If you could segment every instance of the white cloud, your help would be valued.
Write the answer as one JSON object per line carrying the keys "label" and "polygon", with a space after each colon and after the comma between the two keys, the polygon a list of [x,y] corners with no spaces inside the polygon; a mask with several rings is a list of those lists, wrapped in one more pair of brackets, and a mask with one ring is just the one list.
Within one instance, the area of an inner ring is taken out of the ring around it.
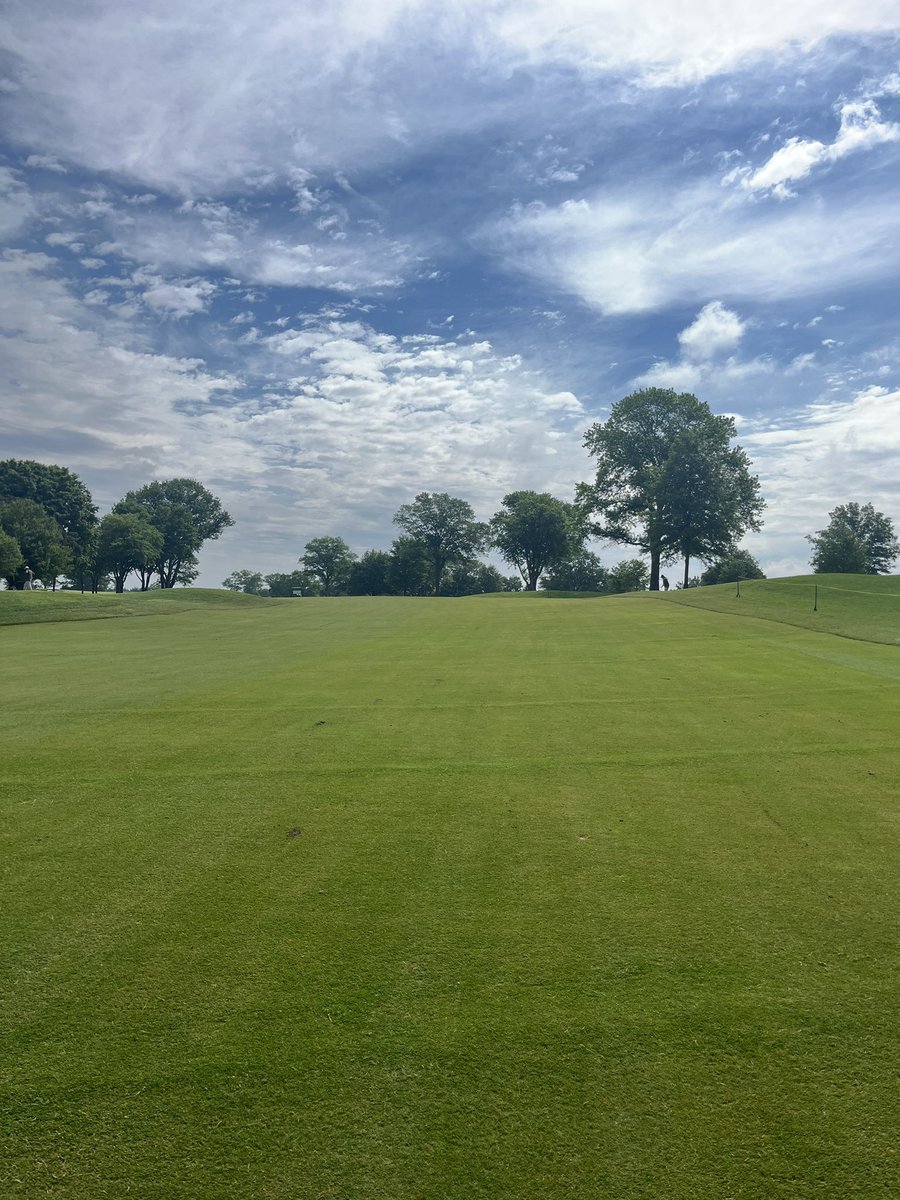
{"label": "white cloud", "polygon": [[0,167],[0,237],[12,238],[31,220],[36,211],[30,191],[20,179],[17,174],[8,168]]}
{"label": "white cloud", "polygon": [[31,154],[25,160],[25,167],[47,170],[61,174],[66,174],[66,168],[53,156],[49,155]]}
{"label": "white cloud", "polygon": [[[298,208],[315,208],[318,196],[308,180],[320,171],[388,160],[433,137],[436,130],[461,131],[489,118],[477,80],[510,75],[519,67],[564,64],[585,73],[613,72],[646,84],[699,81],[765,55],[812,48],[830,36],[885,33],[897,30],[896,0],[794,0],[762,0],[750,7],[726,0],[711,14],[706,0],[562,0],[550,6],[543,0],[451,0],[337,0],[329,5],[285,5],[282,0],[145,0],[137,23],[129,6],[102,0],[86,8],[63,0],[45,0],[40,5],[21,6],[7,31],[7,50],[23,81],[8,97],[8,127],[18,142],[46,158],[60,156],[94,170],[119,172],[155,188],[188,194],[223,192],[237,183],[259,189],[278,179],[294,180]],[[464,65],[466,87],[437,94],[427,69],[438,43],[444,55]],[[578,167],[561,162],[560,171],[576,175]]]}
{"label": "white cloud", "polygon": [[804,179],[819,165],[837,162],[848,155],[886,143],[900,140],[900,124],[883,121],[878,107],[872,98],[842,104],[840,111],[840,127],[835,140],[828,145],[819,141],[792,137],[755,171],[748,167],[737,167],[728,173],[723,182],[739,181],[742,187],[751,192],[770,192],[782,198],[795,195],[788,185]]}
{"label": "white cloud", "polygon": [[[143,301],[151,308],[159,312],[166,313],[176,318],[181,318],[205,311],[209,300],[216,290],[213,284],[205,280],[198,280],[182,282],[166,282],[160,279],[151,282],[142,292]],[[143,282],[143,275],[138,282]]]}
{"label": "white cloud", "polygon": [[501,256],[507,269],[514,268],[575,294],[592,307],[611,315],[657,310],[671,303],[705,302],[711,294],[740,299],[768,300],[832,292],[839,287],[893,278],[900,264],[900,213],[892,198],[874,200],[860,195],[833,205],[825,201],[777,208],[755,205],[750,199],[707,184],[671,189],[648,180],[628,191],[608,191],[553,207],[533,204],[488,227],[480,240],[485,249]]}
{"label": "white cloud", "polygon": [[728,309],[720,301],[712,301],[703,307],[694,322],[678,334],[678,339],[683,352],[688,358],[705,359],[735,347],[745,333],[745,325],[736,313]]}

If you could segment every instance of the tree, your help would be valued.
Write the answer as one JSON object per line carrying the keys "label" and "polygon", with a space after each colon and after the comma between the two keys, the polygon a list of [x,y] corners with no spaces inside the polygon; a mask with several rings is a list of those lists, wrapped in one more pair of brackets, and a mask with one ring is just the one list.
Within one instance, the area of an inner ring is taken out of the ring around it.
{"label": "tree", "polygon": [[608,572],[601,563],[597,555],[583,548],[579,553],[553,567],[545,576],[541,586],[547,590],[590,591],[600,592],[605,590]]}
{"label": "tree", "polygon": [[806,537],[813,545],[813,552],[811,556],[811,564],[815,573],[841,573],[864,574],[869,573],[870,557],[865,543],[851,528],[838,520],[816,534]]}
{"label": "tree", "polygon": [[36,578],[44,582],[54,580],[68,569],[71,561],[71,553],[65,541],[65,535],[56,520],[49,515],[41,505],[29,499],[14,499],[0,503],[0,528],[18,544],[22,557],[19,566],[5,576],[9,587],[21,589],[25,581],[24,568],[30,566]]}
{"label": "tree", "polygon": [[236,592],[254,595],[259,595],[268,590],[263,576],[260,572],[256,572],[246,569],[242,569],[232,573],[222,583],[223,588]]}
{"label": "tree", "polygon": [[0,577],[8,579],[14,578],[20,566],[24,565],[22,552],[16,539],[0,529]]}
{"label": "tree", "polygon": [[734,547],[724,557],[710,565],[700,576],[701,585],[706,585],[735,582],[742,580],[766,578],[757,561],[747,550]]}
{"label": "tree", "polygon": [[518,592],[523,590],[522,578],[518,575],[512,575],[503,578],[503,591],[508,592]]}
{"label": "tree", "polygon": [[425,547],[430,560],[432,591],[434,595],[439,594],[444,573],[450,563],[466,561],[483,549],[487,536],[487,527],[476,521],[474,511],[469,503],[444,493],[423,493],[417,495],[412,503],[400,507],[393,521]]}
{"label": "tree", "polygon": [[428,550],[422,543],[411,537],[400,537],[392,544],[388,576],[391,592],[398,595],[409,596],[418,596],[427,594],[431,572]]}
{"label": "tree", "polygon": [[[163,588],[172,588],[178,583],[190,583],[197,575],[197,555],[205,541],[215,539],[234,522],[216,497],[197,481],[185,477],[149,484],[129,493],[113,507],[114,514],[137,514],[162,534],[163,540],[162,548],[153,567]],[[151,571],[140,572],[142,590],[148,589]]]}
{"label": "tree", "polygon": [[265,582],[268,586],[268,597],[278,598],[291,597],[296,589],[304,596],[321,595],[321,585],[318,579],[307,571],[298,570],[289,574],[283,573],[274,573],[265,576]]}
{"label": "tree", "polygon": [[689,479],[714,468],[713,481],[746,471],[747,461],[742,454],[728,458],[729,442],[735,431],[733,418],[714,415],[707,405],[688,393],[678,394],[670,389],[649,388],[632,394],[613,405],[608,421],[595,423],[585,432],[585,445],[598,461],[594,484],[579,484],[576,499],[585,516],[598,515],[590,530],[598,537],[638,547],[650,557],[649,587],[658,591],[661,562],[689,548],[692,555],[700,544],[719,542],[722,526],[734,524],[729,541],[733,541],[746,528],[755,528],[761,503],[756,482],[748,477],[735,492],[744,499],[741,506],[726,488],[723,498],[737,506],[718,515],[717,489],[711,483],[705,491],[703,504],[688,512],[685,506],[690,495]]}
{"label": "tree", "polygon": [[387,551],[369,550],[363,554],[359,560],[353,563],[349,574],[348,591],[350,595],[387,595],[392,591],[390,580],[391,556]]}
{"label": "tree", "polygon": [[328,536],[313,539],[304,546],[304,554],[300,560],[306,569],[320,581],[324,595],[335,595],[346,591],[351,569],[356,560],[356,556],[342,538]]}
{"label": "tree", "polygon": [[[850,571],[869,574],[890,573],[892,565],[900,554],[900,545],[895,535],[893,524],[885,514],[876,511],[871,503],[861,506],[857,503],[851,502],[837,507],[829,513],[830,522],[826,529],[808,537],[813,546],[812,565],[817,573],[829,571]],[[839,567],[816,565],[823,557],[829,561],[842,560],[839,547],[844,546],[843,561],[859,562],[859,554],[851,539],[837,536],[839,526],[849,531],[863,547],[865,555],[865,566]]]}
{"label": "tree", "polygon": [[691,558],[698,557],[706,561],[725,554],[748,529],[758,529],[764,504],[759,494],[758,480],[749,474],[749,458],[741,448],[728,445],[734,431],[733,418],[713,418],[701,424],[688,427],[677,434],[670,447],[663,471],[660,492],[660,510],[670,543],[684,558],[683,588],[688,586]]}
{"label": "tree", "polygon": [[101,574],[107,572],[112,575],[116,594],[124,592],[125,580],[132,570],[145,570],[159,558],[163,544],[163,535],[140,516],[134,513],[109,513],[100,521],[95,561],[97,572]]}
{"label": "tree", "polygon": [[[0,463],[0,502],[17,499],[29,500],[39,505],[60,526],[64,542],[74,561],[86,550],[91,531],[96,525],[96,509],[88,489],[79,477],[66,468],[30,460],[8,459]],[[47,576],[55,584],[55,577]]]}
{"label": "tree", "polygon": [[495,567],[476,560],[456,561],[447,571],[442,583],[441,595],[458,597],[486,593],[492,593],[505,590],[503,577]]}
{"label": "tree", "polygon": [[612,594],[646,590],[649,572],[646,564],[642,559],[621,560],[608,572],[605,590]]}
{"label": "tree", "polygon": [[577,552],[583,541],[576,509],[546,493],[530,491],[517,491],[504,496],[501,509],[490,521],[491,540],[504,560],[520,572],[527,590],[536,590],[542,573]]}

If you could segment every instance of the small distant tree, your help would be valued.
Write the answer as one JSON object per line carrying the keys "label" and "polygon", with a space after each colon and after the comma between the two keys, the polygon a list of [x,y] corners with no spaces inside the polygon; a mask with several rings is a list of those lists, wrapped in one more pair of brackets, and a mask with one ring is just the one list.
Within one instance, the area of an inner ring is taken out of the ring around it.
{"label": "small distant tree", "polygon": [[720,560],[709,565],[700,577],[700,585],[707,585],[736,582],[740,580],[762,579],[766,577],[755,558],[746,549],[734,548]]}
{"label": "small distant tree", "polygon": [[549,494],[530,491],[517,491],[504,496],[501,508],[490,521],[491,540],[504,560],[519,570],[527,590],[536,590],[542,573],[575,554],[583,541],[577,509]]}
{"label": "small distant tree", "polygon": [[871,503],[861,505],[852,502],[837,507],[829,513],[830,521],[826,528],[807,538],[813,546],[811,562],[816,573],[845,573],[888,574],[900,553],[900,545],[895,535],[893,524],[885,514],[876,511]]}
{"label": "small distant tree", "polygon": [[466,561],[483,549],[488,535],[487,527],[476,521],[474,511],[469,503],[444,493],[419,493],[412,503],[401,506],[393,521],[426,548],[430,559],[432,591],[436,596],[440,591],[444,572],[450,564]]}
{"label": "small distant tree", "polygon": [[419,596],[427,594],[430,588],[431,572],[431,564],[427,546],[411,537],[403,536],[394,541],[391,548],[388,578],[392,594],[407,596]]}
{"label": "small distant tree", "polygon": [[319,596],[322,590],[320,581],[307,571],[298,570],[290,573],[273,573],[265,576],[269,597],[278,598],[291,597],[296,589],[304,596]]}
{"label": "small distant tree", "polygon": [[126,577],[135,569],[147,570],[159,557],[163,544],[163,534],[136,513],[109,513],[100,521],[93,569],[92,580],[104,572],[112,574],[116,593],[123,593]]}
{"label": "small distant tree", "polygon": [[243,569],[231,573],[222,583],[223,588],[236,592],[255,595],[260,595],[268,591],[265,579],[261,573]]}
{"label": "small distant tree", "polygon": [[649,574],[647,565],[642,559],[631,559],[618,562],[608,573],[606,581],[606,590],[610,593],[622,593],[646,590],[648,584]]}
{"label": "small distant tree", "polygon": [[348,585],[349,595],[389,595],[392,589],[390,581],[391,555],[386,551],[368,550],[351,567]]}
{"label": "small distant tree", "polygon": [[301,561],[307,571],[317,578],[322,587],[325,596],[346,593],[351,571],[357,557],[342,538],[328,536],[313,539],[305,545]]}
{"label": "small distant tree", "polygon": [[582,549],[578,554],[555,566],[545,575],[541,586],[547,590],[588,591],[603,592],[606,588],[608,571],[601,563],[597,555],[589,551]]}
{"label": "small distant tree", "polygon": [[523,583],[520,575],[514,575],[503,578],[503,590],[506,592],[518,592],[523,590]]}

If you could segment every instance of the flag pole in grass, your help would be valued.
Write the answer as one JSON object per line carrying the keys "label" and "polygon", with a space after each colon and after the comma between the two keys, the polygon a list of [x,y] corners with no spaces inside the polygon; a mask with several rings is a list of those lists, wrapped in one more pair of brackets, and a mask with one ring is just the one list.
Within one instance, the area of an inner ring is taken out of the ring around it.
{"label": "flag pole in grass", "polygon": [[817,611],[817,598],[818,586],[817,583],[814,587],[814,603],[813,612]]}

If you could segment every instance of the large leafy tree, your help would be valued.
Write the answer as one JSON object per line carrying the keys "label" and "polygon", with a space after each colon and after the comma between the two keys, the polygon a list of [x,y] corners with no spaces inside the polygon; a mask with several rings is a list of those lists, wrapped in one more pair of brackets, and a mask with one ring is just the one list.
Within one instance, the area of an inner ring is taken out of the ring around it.
{"label": "large leafy tree", "polygon": [[92,529],[96,526],[96,509],[87,487],[78,476],[64,467],[27,460],[8,459],[0,463],[0,502],[18,499],[29,500],[39,505],[58,525],[62,532],[64,542],[74,560],[86,551]]}
{"label": "large leafy tree", "polygon": [[543,572],[577,553],[583,541],[577,509],[549,494],[530,491],[516,491],[505,496],[500,509],[490,521],[491,540],[504,560],[519,571],[525,583],[526,590],[536,590]]}
{"label": "large leafy tree", "polygon": [[[852,502],[837,507],[829,513],[830,521],[828,527],[807,538],[813,546],[812,565],[817,573],[829,571],[848,571],[871,574],[890,573],[893,564],[900,554],[900,547],[891,520],[884,514],[875,510],[871,502],[864,505]],[[819,565],[841,560],[856,565],[845,566]],[[855,542],[863,548],[862,557]]]}
{"label": "large leafy tree", "polygon": [[401,506],[393,519],[409,536],[425,546],[430,561],[432,593],[439,594],[444,573],[449,564],[456,562],[465,562],[483,549],[488,535],[487,527],[476,521],[474,511],[468,502],[444,493],[422,493],[417,495],[412,503]]}
{"label": "large leafy tree", "polygon": [[223,588],[236,592],[254,595],[259,595],[268,590],[262,573],[246,569],[241,569],[231,573],[222,583]]}
{"label": "large leafy tree", "polygon": [[677,549],[684,561],[683,587],[688,586],[691,559],[697,557],[706,561],[723,556],[748,529],[758,529],[764,503],[760,497],[758,480],[750,474],[749,458],[740,447],[729,445],[734,433],[733,418],[715,418],[710,413],[712,419],[689,425],[676,435],[670,447],[661,476],[660,511],[672,550]]}
{"label": "large leafy tree", "polygon": [[8,586],[21,590],[25,581],[24,569],[30,567],[35,577],[45,583],[55,579],[69,568],[72,554],[66,543],[65,534],[57,522],[40,504],[28,499],[14,499],[0,502],[0,529],[17,543],[22,556],[20,563],[6,575]]}
{"label": "large leafy tree", "polygon": [[[158,575],[161,588],[172,588],[178,583],[189,583],[197,576],[197,555],[205,541],[216,538],[234,522],[217,498],[197,481],[185,477],[151,483],[128,493],[113,509],[114,514],[137,514],[162,534],[162,547],[153,568]],[[141,572],[141,589],[146,591],[150,581],[150,571]]]}
{"label": "large leafy tree", "polygon": [[764,579],[765,575],[755,558],[747,550],[740,548],[732,548],[721,558],[709,566],[700,577],[701,584],[706,585],[736,582],[741,580]]}
{"label": "large leafy tree", "polygon": [[310,540],[304,548],[304,554],[300,560],[307,571],[319,581],[324,595],[334,595],[346,592],[351,570],[356,560],[356,556],[342,538],[330,536],[324,536]]}
{"label": "large leafy tree", "polygon": [[649,576],[647,565],[642,559],[621,560],[609,571],[606,579],[605,590],[613,594],[623,593],[646,590]]}
{"label": "large leafy tree", "polygon": [[[714,415],[708,406],[691,394],[650,387],[634,393],[614,404],[607,421],[593,424],[585,434],[585,445],[598,461],[594,483],[578,485],[577,502],[587,517],[593,518],[591,530],[597,537],[638,547],[650,558],[649,587],[658,591],[661,564],[686,550],[692,555],[720,544],[727,526],[731,527],[729,543],[748,527],[755,528],[761,506],[756,481],[749,477],[745,456],[731,453],[730,440],[734,434],[733,418]],[[701,500],[686,507],[693,494],[689,484],[702,476],[707,479]]]}
{"label": "large leafy tree", "polygon": [[101,520],[97,537],[96,564],[99,574],[108,573],[112,575],[116,593],[124,592],[125,579],[134,570],[146,572],[159,557],[163,546],[163,534],[137,513],[109,513]]}
{"label": "large leafy tree", "polygon": [[450,566],[442,582],[441,595],[458,597],[486,593],[506,591],[504,578],[494,566],[476,560],[456,561]]}

